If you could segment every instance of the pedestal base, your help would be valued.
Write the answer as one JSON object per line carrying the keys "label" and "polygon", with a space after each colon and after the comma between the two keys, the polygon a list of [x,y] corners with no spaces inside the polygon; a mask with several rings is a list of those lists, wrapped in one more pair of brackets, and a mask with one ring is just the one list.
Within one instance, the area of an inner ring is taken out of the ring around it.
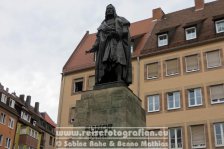
{"label": "pedestal base", "polygon": [[124,86],[117,86],[109,85],[106,87],[101,86],[95,90],[89,91],[82,93],[81,98],[76,104],[74,125],[75,127],[79,126],[80,127],[95,126],[112,124],[112,127],[146,127],[146,119],[145,110],[141,106],[141,101],[128,87]]}

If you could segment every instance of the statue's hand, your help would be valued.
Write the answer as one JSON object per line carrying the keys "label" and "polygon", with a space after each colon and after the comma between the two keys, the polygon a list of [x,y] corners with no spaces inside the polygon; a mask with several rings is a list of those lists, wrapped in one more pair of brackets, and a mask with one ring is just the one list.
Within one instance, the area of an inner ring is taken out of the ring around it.
{"label": "statue's hand", "polygon": [[116,36],[118,33],[114,30],[113,30],[109,33],[112,35]]}
{"label": "statue's hand", "polygon": [[91,52],[92,49],[85,51],[85,55],[86,54],[92,53]]}
{"label": "statue's hand", "polygon": [[112,30],[111,35],[117,39],[120,39],[119,33],[115,31],[113,31]]}

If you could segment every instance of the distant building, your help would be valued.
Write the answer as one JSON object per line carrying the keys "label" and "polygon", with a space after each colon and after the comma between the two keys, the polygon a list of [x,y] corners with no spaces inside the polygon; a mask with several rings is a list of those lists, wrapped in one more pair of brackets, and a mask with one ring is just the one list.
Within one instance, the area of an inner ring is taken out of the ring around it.
{"label": "distant building", "polygon": [[37,102],[35,103],[35,107],[31,107],[31,96],[26,96],[26,101],[24,100],[25,96],[21,94],[18,98],[15,93],[9,94],[8,89],[4,90],[4,88],[1,84],[0,89],[0,96],[1,100],[0,105],[0,147],[4,148],[13,149],[11,148],[20,149],[55,149],[55,129],[56,125],[50,118],[46,113],[39,113],[39,103]]}
{"label": "distant building", "polygon": [[[39,149],[54,149],[55,147],[55,131],[56,125],[46,112],[45,112],[41,113],[41,114],[46,123],[46,127],[45,128],[47,129],[43,129],[42,136],[41,148]],[[42,145],[43,143],[43,147]]]}
{"label": "distant building", "polygon": [[18,115],[16,110],[15,107],[15,100],[13,99],[14,97],[13,95],[8,93],[7,91],[3,90],[3,87],[0,83],[0,95],[1,99],[0,104],[0,149],[11,149],[13,146],[13,144],[16,132],[16,127],[18,119]]}
{"label": "distant building", "polygon": [[[147,126],[152,127],[154,126],[159,127],[161,126],[169,128],[169,149],[176,149],[203,148],[209,149],[224,148],[224,50],[224,0],[218,0],[205,4],[203,0],[195,0],[195,6],[178,11],[166,14],[159,8],[153,10],[153,17],[148,19],[132,23],[130,28],[133,48],[132,64],[133,68],[133,83],[130,87],[133,91],[142,101],[142,105],[146,111]],[[85,55],[85,51],[91,48],[95,40],[95,34],[90,34],[87,32],[63,68],[58,119],[58,127],[73,126],[76,102],[80,99],[82,91],[92,90],[94,82],[94,54]]]}
{"label": "distant building", "polygon": [[41,130],[37,125],[38,120],[35,113],[34,115],[32,111],[31,113],[31,96],[27,96],[26,101],[24,101],[24,95],[21,95],[19,99],[17,99],[16,109],[19,114],[19,121],[17,124],[17,131],[15,139],[15,145],[14,147],[19,149],[22,148],[40,148],[41,134],[42,131]]}

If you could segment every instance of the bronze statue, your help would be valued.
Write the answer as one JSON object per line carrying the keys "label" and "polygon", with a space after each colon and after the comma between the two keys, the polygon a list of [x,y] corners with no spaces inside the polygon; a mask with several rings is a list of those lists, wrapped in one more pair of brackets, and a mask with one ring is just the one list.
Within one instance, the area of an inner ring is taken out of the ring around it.
{"label": "bronze statue", "polygon": [[119,16],[117,16],[115,8],[112,4],[109,4],[106,9],[105,18],[105,19],[101,24],[97,30],[98,30],[97,34],[97,38],[94,45],[93,46],[90,50],[86,51],[86,53],[96,52],[96,64],[95,73],[96,85],[99,84],[111,82],[123,82],[127,84],[128,85],[132,83],[132,71],[131,60],[130,41],[130,37],[129,30],[130,22],[124,18]]}

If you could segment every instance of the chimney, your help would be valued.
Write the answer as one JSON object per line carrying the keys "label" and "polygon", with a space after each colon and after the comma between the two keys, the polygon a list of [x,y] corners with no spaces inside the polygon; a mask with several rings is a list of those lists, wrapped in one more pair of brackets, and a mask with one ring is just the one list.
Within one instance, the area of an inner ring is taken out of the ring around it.
{"label": "chimney", "polygon": [[204,3],[205,5],[204,0],[195,0],[195,11],[202,10],[204,9]]}
{"label": "chimney", "polygon": [[39,102],[35,102],[34,112],[35,111],[37,113],[39,113]]}
{"label": "chimney", "polygon": [[26,104],[28,106],[30,106],[31,100],[31,96],[28,95],[26,99],[25,105]]}
{"label": "chimney", "polygon": [[153,20],[161,20],[162,18],[165,14],[161,8],[155,8],[157,9],[153,9]]}
{"label": "chimney", "polygon": [[25,95],[20,95],[19,98],[23,103],[24,101]]}
{"label": "chimney", "polygon": [[6,88],[6,92],[8,93],[9,92],[9,88]]}
{"label": "chimney", "polygon": [[12,95],[16,96],[16,92],[14,91],[13,93],[12,91]]}
{"label": "chimney", "polygon": [[0,89],[4,90],[4,86],[0,83]]}

